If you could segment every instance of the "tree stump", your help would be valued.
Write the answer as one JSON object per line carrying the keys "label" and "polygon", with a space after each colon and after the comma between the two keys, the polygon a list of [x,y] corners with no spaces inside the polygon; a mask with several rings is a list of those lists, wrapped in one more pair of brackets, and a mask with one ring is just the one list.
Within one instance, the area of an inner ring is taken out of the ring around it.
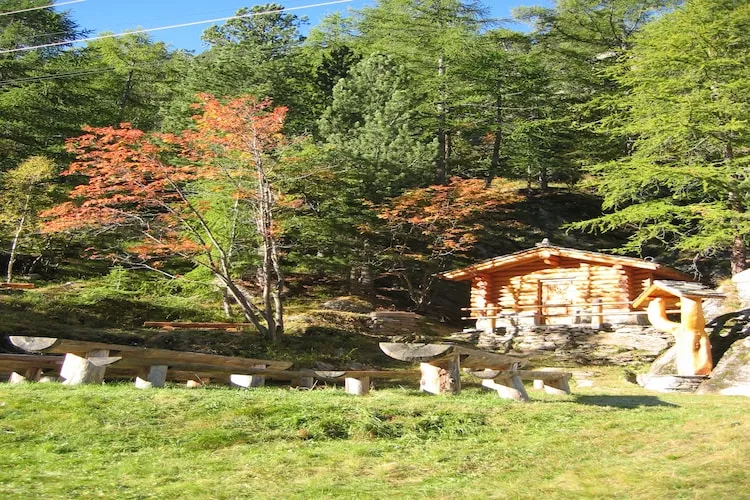
{"label": "tree stump", "polygon": [[461,389],[459,356],[457,355],[446,359],[430,363],[421,363],[420,366],[421,373],[420,390],[432,394],[459,393]]}
{"label": "tree stump", "polygon": [[362,377],[358,378],[346,377],[345,380],[345,389],[348,394],[356,395],[360,395],[360,396],[368,394],[370,389],[370,377]]}
{"label": "tree stump", "polygon": [[66,354],[60,373],[64,385],[95,384],[102,384],[107,366],[121,359],[120,357],[109,357],[109,350],[94,350],[87,353],[86,357],[81,357],[71,353]]}
{"label": "tree stump", "polygon": [[[230,383],[233,385],[244,388],[264,387],[265,383],[265,376],[263,375],[232,374],[230,377]],[[253,364],[250,368],[266,369],[269,367],[265,364]]]}
{"label": "tree stump", "polygon": [[25,370],[23,375],[17,372],[13,372],[10,376],[8,382],[11,384],[16,384],[29,382],[34,381],[39,381],[41,377],[42,373],[42,368],[29,368]]}

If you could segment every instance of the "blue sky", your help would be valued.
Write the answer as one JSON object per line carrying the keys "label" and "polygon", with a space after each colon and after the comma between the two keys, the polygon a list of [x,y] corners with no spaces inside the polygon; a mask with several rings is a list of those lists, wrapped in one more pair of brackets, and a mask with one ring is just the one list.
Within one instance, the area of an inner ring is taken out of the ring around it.
{"label": "blue sky", "polygon": [[[137,28],[151,28],[231,16],[241,7],[262,4],[266,1],[228,0],[85,0],[85,2],[62,6],[61,10],[69,10],[81,27],[92,30],[94,34],[106,31],[117,33]],[[201,47],[200,35],[210,24],[153,32],[151,37],[169,43],[172,47],[200,51]],[[308,17],[311,25],[315,25],[326,15],[339,11],[344,12],[348,9],[359,9],[368,5],[374,5],[374,0],[354,0],[348,3],[296,10],[295,14]],[[483,0],[484,5],[490,7],[493,17],[510,18],[511,8],[521,5],[549,5],[552,0]],[[330,0],[275,0],[286,8],[300,7],[325,2]]]}

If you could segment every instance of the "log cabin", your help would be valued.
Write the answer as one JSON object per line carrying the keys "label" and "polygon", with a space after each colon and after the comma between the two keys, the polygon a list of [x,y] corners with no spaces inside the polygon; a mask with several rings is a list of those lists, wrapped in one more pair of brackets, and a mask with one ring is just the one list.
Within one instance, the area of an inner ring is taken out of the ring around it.
{"label": "log cabin", "polygon": [[691,277],[679,271],[648,260],[554,246],[545,241],[533,248],[483,261],[468,267],[442,273],[442,279],[471,282],[471,306],[465,309],[471,313],[466,319],[476,319],[476,329],[492,332],[496,327],[559,325],[578,325],[599,328],[604,324],[639,323],[646,321],[645,314],[634,309],[631,303],[657,279],[690,281]]}

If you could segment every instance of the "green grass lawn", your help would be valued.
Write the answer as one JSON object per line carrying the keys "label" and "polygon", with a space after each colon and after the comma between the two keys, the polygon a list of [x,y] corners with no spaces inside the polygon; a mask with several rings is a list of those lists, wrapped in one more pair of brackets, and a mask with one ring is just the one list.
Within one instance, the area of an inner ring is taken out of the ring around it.
{"label": "green grass lawn", "polygon": [[592,388],[574,388],[574,396],[554,397],[530,391],[533,402],[526,404],[503,400],[472,386],[457,396],[428,396],[406,388],[381,389],[359,399],[334,388],[304,392],[275,387],[243,391],[220,387],[189,391],[178,387],[142,392],[123,384],[77,387],[43,384],[19,386],[0,385],[0,488],[3,498],[66,498],[103,496],[113,498],[507,498],[568,498],[591,497],[653,498],[750,498],[750,398],[654,394],[620,381],[616,370],[603,370]]}

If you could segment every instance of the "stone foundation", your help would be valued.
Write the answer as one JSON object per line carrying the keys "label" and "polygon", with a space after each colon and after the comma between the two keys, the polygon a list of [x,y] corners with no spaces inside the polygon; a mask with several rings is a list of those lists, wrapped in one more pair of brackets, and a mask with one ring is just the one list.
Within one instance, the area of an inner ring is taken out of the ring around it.
{"label": "stone foundation", "polygon": [[580,364],[603,365],[609,364],[626,365],[633,363],[651,363],[674,341],[672,335],[657,330],[651,327],[627,324],[628,325],[613,325],[605,331],[583,326],[523,326],[497,329],[493,334],[475,330],[454,334],[452,339],[470,342],[480,348],[496,352],[527,356],[538,356],[551,357],[563,362],[572,362]]}

